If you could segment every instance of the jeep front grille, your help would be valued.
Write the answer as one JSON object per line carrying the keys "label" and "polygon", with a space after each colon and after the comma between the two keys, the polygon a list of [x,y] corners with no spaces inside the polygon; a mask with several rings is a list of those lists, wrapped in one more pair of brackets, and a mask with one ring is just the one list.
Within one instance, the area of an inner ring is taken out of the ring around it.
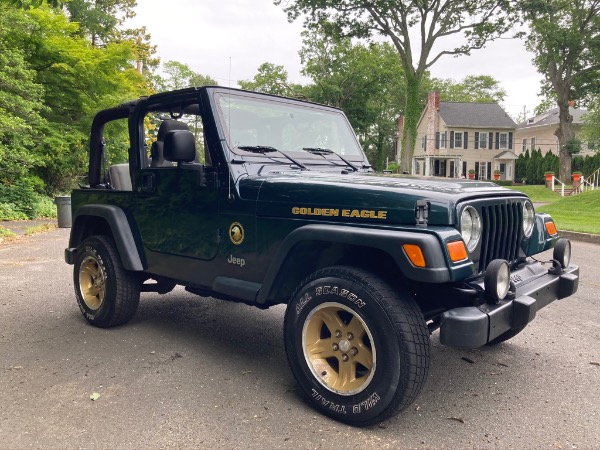
{"label": "jeep front grille", "polygon": [[514,262],[518,256],[520,244],[523,237],[522,225],[523,221],[523,215],[522,202],[519,200],[508,200],[504,203],[487,205],[482,205],[480,209],[483,230],[479,263],[479,271],[484,271],[488,264],[495,259],[502,259],[506,260],[510,263]]}

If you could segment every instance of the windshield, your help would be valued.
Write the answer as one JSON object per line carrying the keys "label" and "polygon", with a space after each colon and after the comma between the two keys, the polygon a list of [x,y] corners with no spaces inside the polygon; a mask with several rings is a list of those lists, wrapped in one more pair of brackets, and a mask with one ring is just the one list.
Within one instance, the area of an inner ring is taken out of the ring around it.
{"label": "windshield", "polygon": [[272,147],[279,150],[301,152],[305,154],[304,148],[323,148],[352,159],[363,159],[363,153],[349,124],[343,114],[336,111],[322,109],[311,104],[289,103],[276,99],[251,97],[235,94],[220,94],[218,98],[219,114],[229,147],[234,150],[241,147]]}

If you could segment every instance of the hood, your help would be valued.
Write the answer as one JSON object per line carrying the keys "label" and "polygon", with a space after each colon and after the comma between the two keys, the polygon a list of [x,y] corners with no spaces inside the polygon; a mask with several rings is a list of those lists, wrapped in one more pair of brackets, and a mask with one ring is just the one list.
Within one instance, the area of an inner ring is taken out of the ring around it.
{"label": "hood", "polygon": [[427,200],[429,207],[429,225],[449,225],[454,223],[455,204],[468,198],[496,196],[506,197],[524,195],[515,191],[498,186],[490,182],[481,182],[456,179],[401,177],[370,174],[349,174],[299,171],[244,178],[240,182],[240,193],[243,199],[257,201],[257,216],[305,218],[319,220],[323,218],[363,222],[415,224],[415,211],[417,200]]}

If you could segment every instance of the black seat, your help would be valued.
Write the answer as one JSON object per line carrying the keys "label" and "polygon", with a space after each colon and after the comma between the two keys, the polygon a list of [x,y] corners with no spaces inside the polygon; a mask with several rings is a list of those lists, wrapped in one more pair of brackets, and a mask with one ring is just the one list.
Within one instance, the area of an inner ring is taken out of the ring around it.
{"label": "black seat", "polygon": [[157,135],[157,141],[154,142],[151,147],[151,160],[150,167],[154,167],[173,166],[170,162],[166,161],[164,157],[164,141],[166,134],[170,131],[181,130],[185,130],[189,131],[188,125],[184,122],[168,119],[163,121],[159,128]]}

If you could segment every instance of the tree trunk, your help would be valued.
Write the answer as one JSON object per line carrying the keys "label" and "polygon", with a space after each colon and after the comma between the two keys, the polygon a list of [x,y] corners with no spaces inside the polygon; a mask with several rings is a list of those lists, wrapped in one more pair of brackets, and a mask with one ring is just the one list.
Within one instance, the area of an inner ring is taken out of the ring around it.
{"label": "tree trunk", "polygon": [[400,163],[400,171],[403,173],[410,173],[412,165],[412,161],[416,139],[418,120],[420,116],[422,108],[419,99],[421,78],[411,70],[405,70],[406,74],[406,105],[404,113],[405,116]]}
{"label": "tree trunk", "polygon": [[568,151],[567,143],[575,136],[571,126],[572,118],[569,111],[569,105],[568,90],[566,94],[561,94],[558,101],[559,111],[559,126],[554,133],[557,137],[559,142],[559,178],[562,182],[567,183],[569,182],[571,175],[571,156]]}

